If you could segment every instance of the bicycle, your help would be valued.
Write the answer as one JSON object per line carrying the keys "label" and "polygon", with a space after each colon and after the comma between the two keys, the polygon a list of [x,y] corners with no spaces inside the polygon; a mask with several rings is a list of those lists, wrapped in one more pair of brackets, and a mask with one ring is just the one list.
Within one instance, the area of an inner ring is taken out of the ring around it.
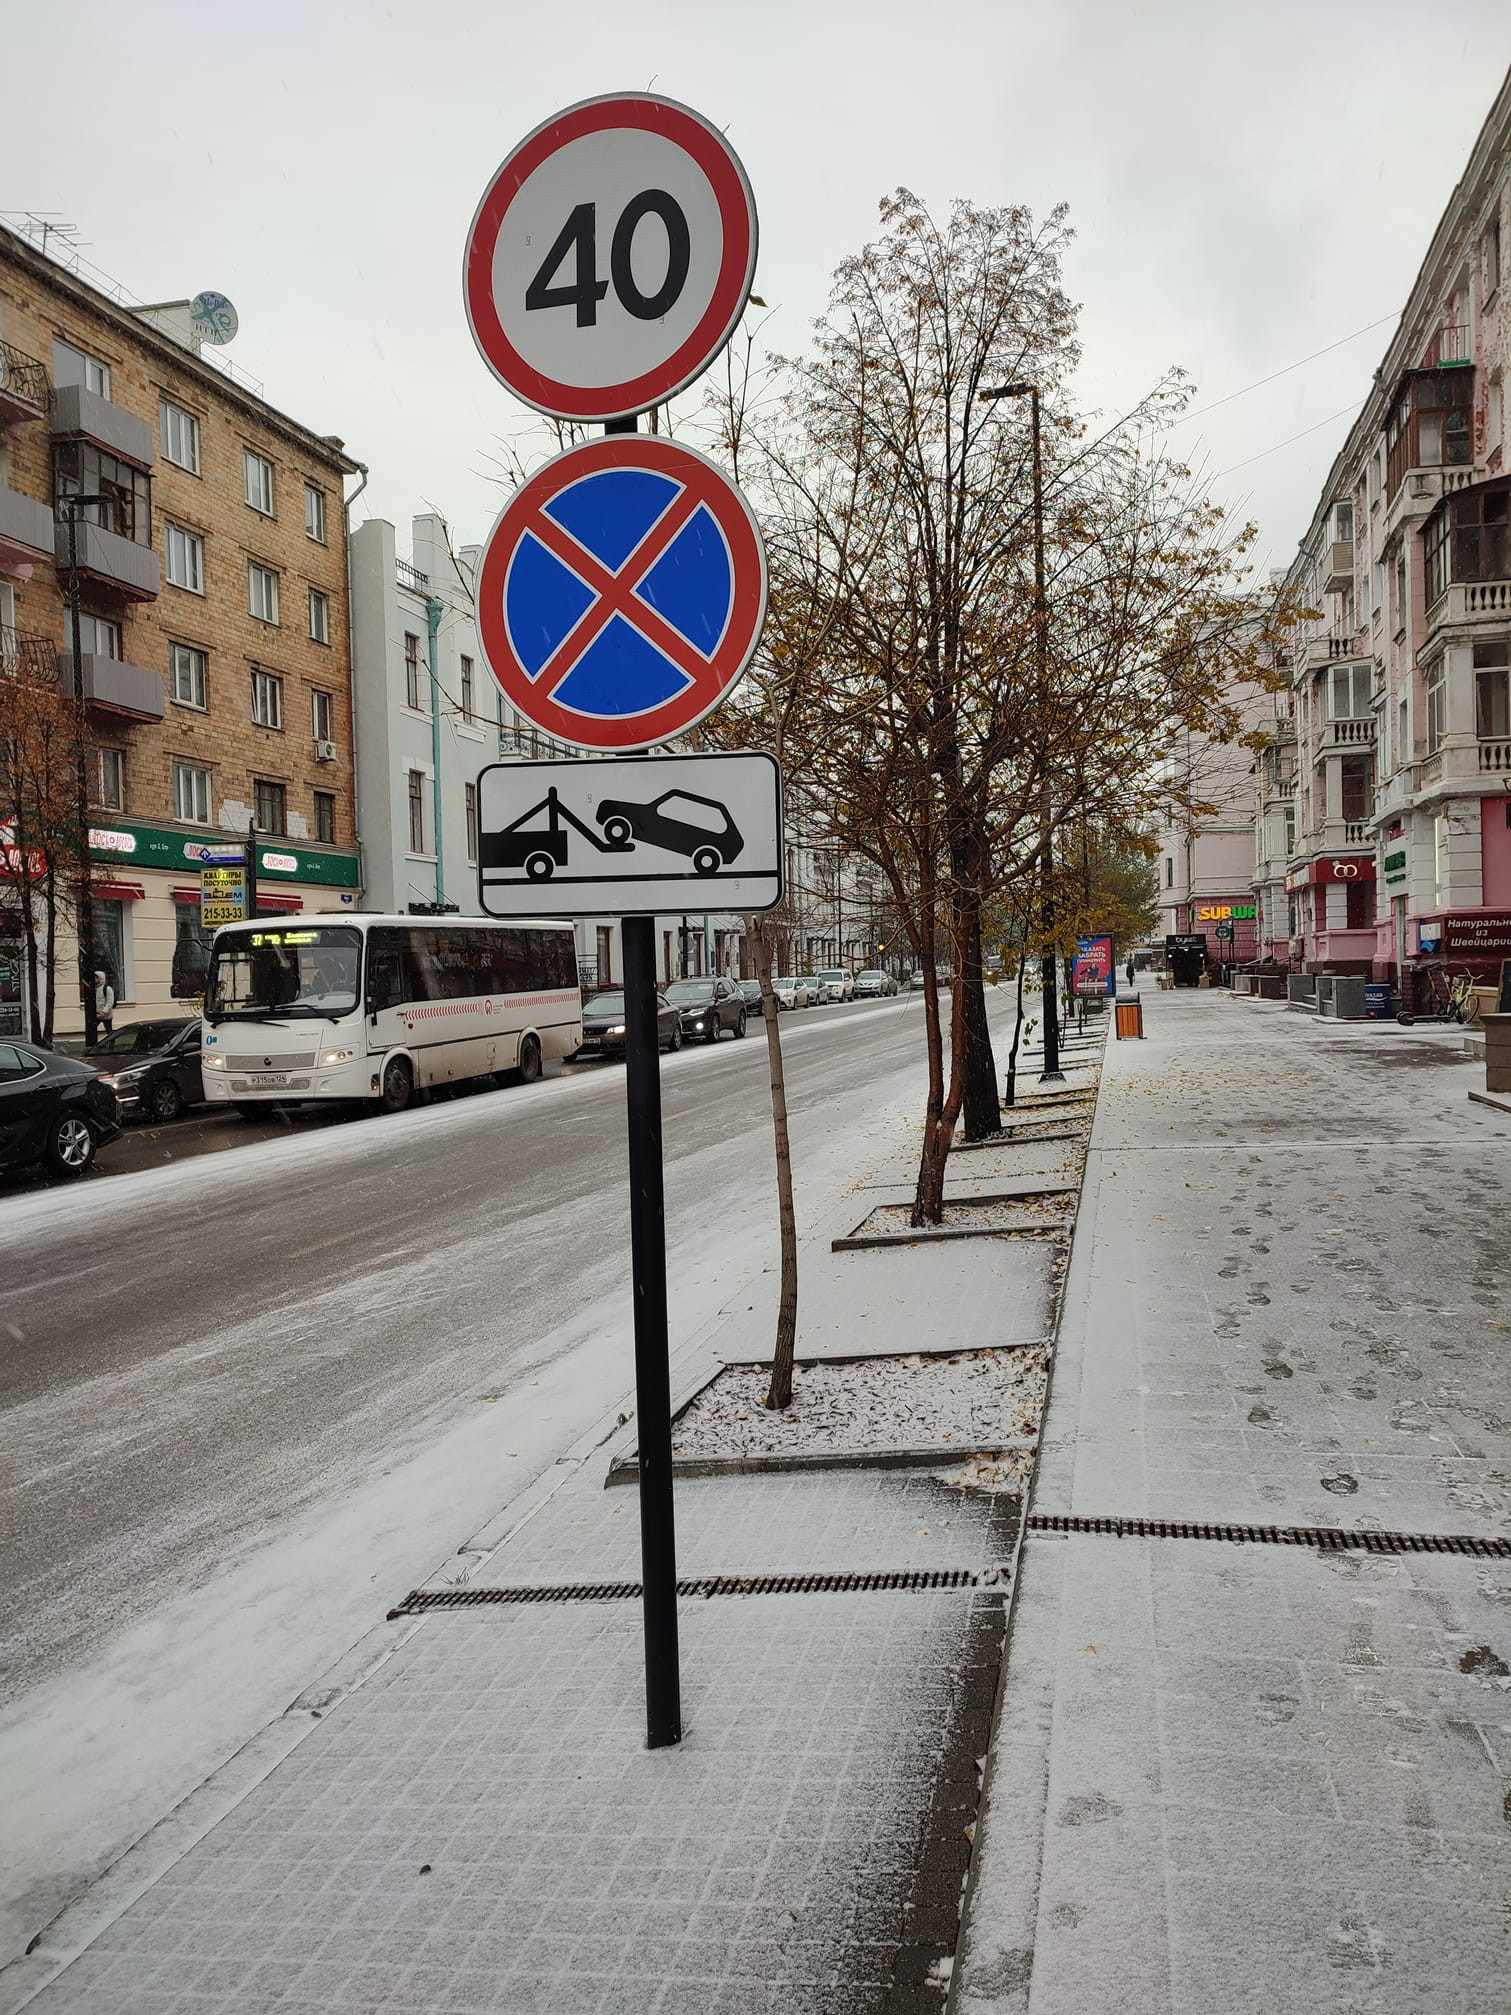
{"label": "bicycle", "polygon": [[1420,1021],[1451,1021],[1464,1026],[1472,1025],[1479,1017],[1481,1004],[1472,974],[1466,971],[1451,975],[1441,966],[1422,969],[1428,988],[1429,1005],[1426,1010],[1418,1012],[1401,1009],[1395,1017],[1400,1025],[1411,1026]]}

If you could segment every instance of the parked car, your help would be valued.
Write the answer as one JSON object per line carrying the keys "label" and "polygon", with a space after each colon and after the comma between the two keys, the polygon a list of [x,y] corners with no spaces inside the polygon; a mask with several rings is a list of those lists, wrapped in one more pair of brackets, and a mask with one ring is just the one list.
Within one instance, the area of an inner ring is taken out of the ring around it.
{"label": "parked car", "polygon": [[168,1124],[191,1106],[205,1102],[201,1065],[201,1025],[198,1018],[178,1018],[130,1024],[117,1028],[87,1053],[115,1090],[122,1118],[145,1117],[159,1123]]}
{"label": "parked car", "polygon": [[920,969],[914,969],[911,974],[909,980],[909,987],[911,991],[923,991],[926,983],[924,972]]}
{"label": "parked car", "polygon": [[758,979],[746,979],[737,983],[739,992],[746,1005],[748,1016],[760,1016],[763,1011],[761,987]]}
{"label": "parked car", "polygon": [[70,1057],[28,1041],[0,1042],[0,1168],[17,1168],[41,1161],[54,1175],[66,1178],[81,1176],[91,1166],[99,1147],[119,1137],[121,1131],[115,1091],[105,1076],[89,1060]]}
{"label": "parked car", "polygon": [[854,997],[889,997],[897,992],[896,982],[886,973],[878,969],[864,969],[855,976],[854,987]]}
{"label": "parked car", "polygon": [[800,977],[788,976],[774,979],[773,989],[777,999],[779,1010],[788,1010],[809,1005],[814,998],[809,981]]}
{"label": "parked car", "polygon": [[826,998],[836,1001],[847,1001],[855,998],[855,984],[852,975],[842,967],[822,970],[818,975],[818,979],[827,990]]}
{"label": "parked car", "polygon": [[726,1028],[739,1038],[745,1035],[748,1016],[746,1004],[733,982],[724,978],[680,979],[666,988],[666,999],[680,1012],[683,1036],[716,1043]]}
{"label": "parked car", "polygon": [[[626,1002],[622,990],[606,990],[584,1003],[582,1019],[583,1041],[576,1055],[593,1054],[623,1058],[626,1050]],[[657,992],[658,1048],[669,1051],[679,1050],[683,1040],[681,1016],[664,994]]]}

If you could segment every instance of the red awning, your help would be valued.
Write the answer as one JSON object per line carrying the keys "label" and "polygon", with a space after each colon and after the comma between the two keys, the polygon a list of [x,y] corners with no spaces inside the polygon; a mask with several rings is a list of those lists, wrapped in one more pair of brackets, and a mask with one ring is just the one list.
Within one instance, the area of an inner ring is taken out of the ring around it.
{"label": "red awning", "polygon": [[91,883],[91,893],[97,897],[104,899],[130,901],[145,899],[145,889],[143,885],[129,882],[106,881]]}
{"label": "red awning", "polygon": [[200,888],[194,887],[176,886],[171,891],[171,899],[175,902],[198,906],[201,899]]}

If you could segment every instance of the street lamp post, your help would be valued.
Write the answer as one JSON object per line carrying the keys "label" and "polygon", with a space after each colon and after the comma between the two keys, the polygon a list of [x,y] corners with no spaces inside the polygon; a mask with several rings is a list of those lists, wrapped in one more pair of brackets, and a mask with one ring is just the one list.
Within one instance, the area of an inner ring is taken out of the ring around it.
{"label": "street lamp post", "polygon": [[86,1050],[92,1050],[98,1041],[98,1014],[94,978],[94,911],[89,861],[88,756],[85,726],[80,597],[78,571],[77,526],[79,510],[107,505],[111,500],[101,493],[71,495],[61,500],[68,526],[68,595],[77,737],[76,784],[76,814],[79,836],[79,870],[77,900],[77,925],[79,977],[84,1014]]}
{"label": "street lamp post", "polygon": [[[1036,620],[1036,678],[1042,704],[1048,697],[1048,613],[1044,532],[1040,408],[1040,390],[1036,384],[1023,382],[982,390],[977,397],[988,402],[1027,395],[1031,403],[1033,524]],[[1059,1055],[1058,966],[1054,940],[1052,813],[1049,779],[1046,771],[1042,798],[1041,867],[1044,889],[1044,925],[1047,947],[1041,958],[1041,981],[1044,1005],[1044,1066],[1039,1082],[1064,1082]]]}

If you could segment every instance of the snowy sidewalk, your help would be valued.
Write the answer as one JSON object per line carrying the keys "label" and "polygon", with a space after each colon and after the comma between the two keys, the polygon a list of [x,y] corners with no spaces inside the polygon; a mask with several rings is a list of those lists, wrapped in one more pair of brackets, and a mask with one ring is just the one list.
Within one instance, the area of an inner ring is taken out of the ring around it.
{"label": "snowy sidewalk", "polygon": [[[946,2000],[1001,1662],[1020,1512],[1010,1463],[987,1491],[966,1460],[977,1441],[1037,1440],[1042,1365],[1064,1277],[1061,1233],[834,1252],[832,1243],[910,1176],[913,1139],[903,1127],[804,1238],[798,1357],[815,1364],[808,1408],[831,1428],[845,1409],[874,1437],[879,1379],[917,1380],[933,1399],[898,1407],[897,1464],[740,1474],[732,1462],[676,1484],[685,1739],[676,1750],[644,1750],[637,1492],[604,1481],[634,1444],[634,1421],[573,1452],[418,1592],[394,1588],[395,1618],[360,1679],[323,1704],[313,1689],[308,1730],[207,1828],[144,1845],[6,1977],[5,1988],[39,2015],[248,2015],[251,2010],[378,2011],[566,2010],[938,2015]],[[769,1352],[775,1278],[730,1300],[711,1329],[673,1351],[676,1399]],[[1079,1177],[1084,1138],[960,1156],[949,1190],[968,1193],[975,1177],[1059,1187]],[[1003,1396],[984,1407],[979,1387],[998,1365]]]}
{"label": "snowy sidewalk", "polygon": [[[1270,1015],[1214,994],[1145,996],[1146,1041],[1109,1047],[1015,1603],[1002,1717],[988,1782],[953,2008],[961,2015],[1444,2015],[1505,2005],[1511,1682],[1511,1123],[1465,1099],[1478,1075],[1440,1035]],[[1075,1531],[1095,1518],[1378,1531],[1389,1551]],[[1483,1553],[1419,1551],[1441,1535],[1468,1535]]]}

